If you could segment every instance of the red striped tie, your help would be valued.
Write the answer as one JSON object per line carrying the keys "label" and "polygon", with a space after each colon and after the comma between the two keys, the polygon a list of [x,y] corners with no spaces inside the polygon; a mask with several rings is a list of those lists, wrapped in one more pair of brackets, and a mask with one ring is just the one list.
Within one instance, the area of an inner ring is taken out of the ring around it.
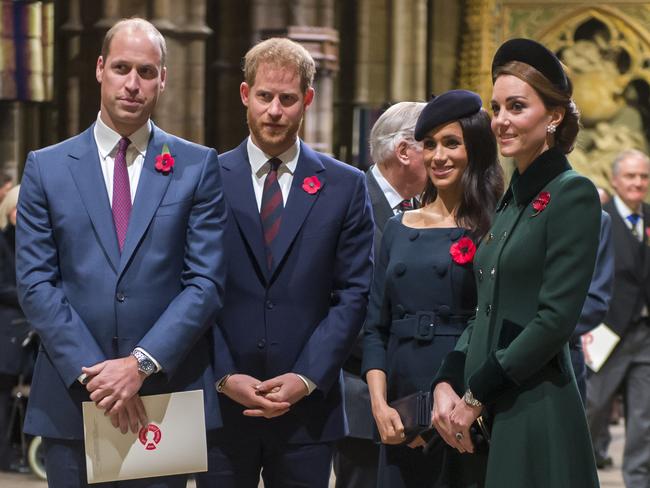
{"label": "red striped tie", "polygon": [[270,271],[273,265],[272,244],[278,234],[280,226],[283,207],[283,199],[281,190],[278,181],[278,176],[277,171],[282,162],[279,158],[273,158],[268,161],[270,168],[264,183],[260,213],[266,248],[267,264]]}

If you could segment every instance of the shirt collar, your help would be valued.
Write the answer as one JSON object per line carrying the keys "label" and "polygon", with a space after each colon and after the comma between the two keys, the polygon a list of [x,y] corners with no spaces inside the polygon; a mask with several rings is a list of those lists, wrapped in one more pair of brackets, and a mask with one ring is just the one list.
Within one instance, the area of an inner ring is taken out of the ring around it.
{"label": "shirt collar", "polygon": [[[100,117],[101,111],[97,117],[96,123],[94,129],[94,135],[100,155],[104,159],[113,152],[122,136],[105,124]],[[128,137],[132,141],[129,147],[133,147],[143,156],[145,155],[152,129],[150,118],[145,124]]]}
{"label": "shirt collar", "polygon": [[394,209],[404,200],[398,192],[394,189],[383,175],[377,164],[374,164],[371,169],[372,173],[376,180],[378,185],[383,193],[391,208]]}
{"label": "shirt collar", "polygon": [[[249,160],[253,172],[259,179],[269,171],[266,166],[268,162],[273,156],[267,155],[258,147],[254,143],[249,135],[247,143],[247,149]],[[295,144],[281,154],[276,157],[282,161],[279,171],[283,171],[283,168],[291,174],[295,172],[300,153],[300,139],[296,138]]]}
{"label": "shirt collar", "polygon": [[641,216],[641,219],[643,219],[643,206],[641,205],[638,212],[635,212],[629,208],[621,198],[616,194],[615,194],[613,198],[615,206],[618,212],[624,220],[629,216],[633,214],[637,214]]}
{"label": "shirt collar", "polygon": [[511,199],[514,199],[515,203],[520,206],[528,205],[537,194],[551,181],[560,174],[572,168],[565,156],[559,149],[553,147],[540,154],[521,175],[517,169],[513,173],[509,187],[496,210],[502,209],[504,204]]}

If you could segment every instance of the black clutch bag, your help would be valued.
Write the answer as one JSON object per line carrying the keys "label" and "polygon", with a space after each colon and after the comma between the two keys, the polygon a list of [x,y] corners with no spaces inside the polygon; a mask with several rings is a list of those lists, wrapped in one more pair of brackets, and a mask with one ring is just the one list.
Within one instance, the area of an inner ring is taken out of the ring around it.
{"label": "black clutch bag", "polygon": [[424,431],[431,429],[432,394],[429,392],[420,391],[392,401],[388,404],[398,412],[404,427],[405,442],[409,442]]}
{"label": "black clutch bag", "polygon": [[[432,429],[432,417],[433,401],[431,392],[419,391],[388,403],[399,413],[403,425],[405,437],[404,443],[410,442],[419,435],[426,441],[425,451],[429,450],[439,442],[444,442],[434,427]],[[470,435],[477,453],[488,452],[490,442],[492,418],[485,408],[482,413],[470,427]]]}

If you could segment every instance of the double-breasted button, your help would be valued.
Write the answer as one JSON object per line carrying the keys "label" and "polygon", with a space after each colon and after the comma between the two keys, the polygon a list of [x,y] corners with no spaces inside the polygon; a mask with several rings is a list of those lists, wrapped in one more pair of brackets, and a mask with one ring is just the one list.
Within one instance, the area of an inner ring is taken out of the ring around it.
{"label": "double-breasted button", "polygon": [[494,233],[490,232],[487,238],[487,242],[485,243],[488,243],[493,240],[494,240],[495,236]]}
{"label": "double-breasted button", "polygon": [[477,314],[479,311],[479,306],[477,305],[475,310]]}
{"label": "double-breasted button", "polygon": [[274,308],[274,304],[271,300],[267,300],[266,303],[266,307],[268,310],[272,310]]}
{"label": "double-breasted button", "polygon": [[507,236],[508,232],[506,231],[504,231],[501,238],[503,240],[505,240]]}
{"label": "double-breasted button", "polygon": [[486,312],[486,316],[489,316],[491,312],[492,308],[491,304],[488,304],[486,307],[485,314]]}
{"label": "double-breasted button", "polygon": [[483,271],[480,267],[478,270],[478,281],[481,282],[483,281]]}
{"label": "double-breasted button", "polygon": [[494,279],[495,277],[496,271],[494,267],[493,267],[490,272],[491,279]]}
{"label": "double-breasted button", "polygon": [[264,348],[266,344],[266,340],[264,339],[260,339],[257,343],[257,347],[260,349],[262,349]]}
{"label": "double-breasted button", "polygon": [[121,303],[125,301],[126,297],[126,295],[122,292],[118,292],[116,295],[116,297],[117,301]]}

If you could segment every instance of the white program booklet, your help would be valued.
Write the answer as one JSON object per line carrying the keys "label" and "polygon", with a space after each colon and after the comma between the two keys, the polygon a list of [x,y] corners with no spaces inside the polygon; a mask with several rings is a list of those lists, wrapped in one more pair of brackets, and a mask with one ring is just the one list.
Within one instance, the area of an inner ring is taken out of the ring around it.
{"label": "white program booklet", "polygon": [[594,372],[598,372],[606,361],[621,338],[610,328],[606,324],[602,323],[597,327],[593,329],[589,332],[581,336],[582,343],[585,360],[586,365]]}
{"label": "white program booklet", "polygon": [[94,483],[180,474],[207,471],[207,449],[203,397],[203,390],[144,396],[142,400],[150,423],[136,434],[129,431],[126,435],[111,425],[110,418],[92,402],[83,402],[84,436],[88,483]]}

